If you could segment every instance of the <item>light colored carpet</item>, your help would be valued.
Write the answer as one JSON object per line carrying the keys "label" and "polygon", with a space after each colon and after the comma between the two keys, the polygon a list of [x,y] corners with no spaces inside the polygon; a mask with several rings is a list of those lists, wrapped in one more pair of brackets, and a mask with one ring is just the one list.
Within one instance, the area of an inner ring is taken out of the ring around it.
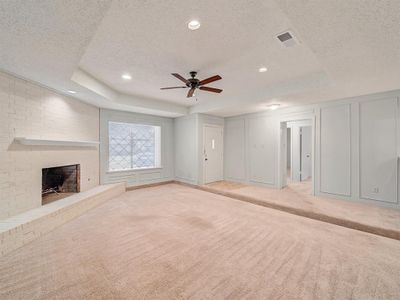
{"label": "light colored carpet", "polygon": [[316,197],[311,195],[311,181],[292,183],[283,189],[277,189],[246,185],[222,181],[204,185],[205,190],[218,192],[224,195],[234,197],[241,200],[283,210],[292,213],[335,224],[376,234],[400,240],[400,210],[380,207],[372,205],[328,198]]}
{"label": "light colored carpet", "polygon": [[236,190],[238,189],[247,187],[249,185],[247,185],[240,183],[228,181],[218,181],[212,183],[206,184],[206,186],[224,190]]}
{"label": "light colored carpet", "polygon": [[400,299],[400,241],[381,237],[297,216],[175,184],[161,186],[131,191],[100,206],[33,242],[5,256],[0,259],[0,299],[363,299]]}

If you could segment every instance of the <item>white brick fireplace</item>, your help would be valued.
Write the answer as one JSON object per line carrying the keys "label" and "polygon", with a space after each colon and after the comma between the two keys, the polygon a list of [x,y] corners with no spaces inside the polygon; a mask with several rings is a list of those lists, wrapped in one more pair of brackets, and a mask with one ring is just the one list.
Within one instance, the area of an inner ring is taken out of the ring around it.
{"label": "white brick fireplace", "polygon": [[4,73],[0,73],[0,220],[4,219],[41,206],[42,169],[47,168],[68,165],[80,164],[80,190],[85,191],[99,184],[99,153],[98,146],[89,147],[65,146],[36,146],[22,145],[14,141],[14,137],[25,137],[34,139],[88,141],[99,141],[99,109],[66,96],[57,94],[47,89]]}

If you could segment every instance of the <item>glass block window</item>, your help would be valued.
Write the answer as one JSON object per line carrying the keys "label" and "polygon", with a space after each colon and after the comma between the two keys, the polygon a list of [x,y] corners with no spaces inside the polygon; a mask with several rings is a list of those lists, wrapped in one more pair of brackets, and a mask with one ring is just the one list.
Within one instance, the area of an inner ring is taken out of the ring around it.
{"label": "glass block window", "polygon": [[161,128],[157,126],[127,123],[113,122],[109,122],[109,171],[125,170],[158,167],[160,166],[160,136]]}

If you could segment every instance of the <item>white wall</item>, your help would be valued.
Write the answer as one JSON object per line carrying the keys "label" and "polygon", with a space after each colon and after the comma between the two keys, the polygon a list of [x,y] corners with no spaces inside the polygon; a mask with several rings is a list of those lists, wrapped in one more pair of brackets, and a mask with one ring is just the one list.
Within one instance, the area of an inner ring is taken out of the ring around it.
{"label": "white wall", "polygon": [[198,114],[193,114],[181,117],[175,119],[174,127],[175,137],[175,178],[179,181],[192,184],[198,184],[199,168],[199,154],[198,121]]}
{"label": "white wall", "polygon": [[338,100],[312,105],[283,109],[276,111],[238,116],[225,119],[225,179],[251,184],[279,187],[280,172],[279,167],[280,122],[296,120],[312,119],[315,125],[314,152],[314,187],[316,195],[327,196],[354,201],[362,201],[390,207],[399,207],[398,184],[399,114],[398,110],[400,91],[389,92]]}
{"label": "white wall", "polygon": [[398,118],[399,114],[398,107],[398,100],[394,96],[377,101],[367,101],[361,104],[359,109],[360,123],[360,197],[364,199],[372,199],[392,203],[396,203],[398,199],[397,191],[398,173],[398,132]]}
{"label": "white wall", "polygon": [[229,118],[225,119],[224,146],[224,179],[232,181],[245,182],[247,181],[246,160],[246,121],[244,117],[240,117],[238,118]]}
{"label": "white wall", "polygon": [[[100,114],[100,178],[102,184],[121,182],[126,182],[127,186],[133,186],[160,182],[174,180],[174,119],[142,114],[118,111],[101,109]],[[115,171],[108,171],[108,150],[109,146],[108,137],[108,121],[152,125],[161,127],[161,167],[139,170]]]}
{"label": "white wall", "polygon": [[0,220],[26,211],[41,206],[41,186],[42,168],[65,165],[76,164],[81,164],[81,192],[99,184],[99,152],[97,148],[91,149],[58,147],[24,146],[13,142],[14,137],[42,138],[47,139],[99,141],[99,109],[69,97],[57,94],[47,89],[4,73],[0,73]]}
{"label": "white wall", "polygon": [[351,135],[350,112],[350,104],[340,104],[335,106],[323,107],[320,110],[320,145],[319,149],[320,155],[320,192],[345,196],[351,196]]}

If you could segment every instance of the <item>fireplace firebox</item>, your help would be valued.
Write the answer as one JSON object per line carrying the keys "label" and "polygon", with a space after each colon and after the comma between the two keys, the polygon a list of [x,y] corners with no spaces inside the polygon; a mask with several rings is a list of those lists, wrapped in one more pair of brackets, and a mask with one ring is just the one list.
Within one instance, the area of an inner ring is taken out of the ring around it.
{"label": "fireplace firebox", "polygon": [[71,165],[46,168],[42,169],[42,205],[44,205],[66,197],[76,193],[80,192],[80,164]]}

